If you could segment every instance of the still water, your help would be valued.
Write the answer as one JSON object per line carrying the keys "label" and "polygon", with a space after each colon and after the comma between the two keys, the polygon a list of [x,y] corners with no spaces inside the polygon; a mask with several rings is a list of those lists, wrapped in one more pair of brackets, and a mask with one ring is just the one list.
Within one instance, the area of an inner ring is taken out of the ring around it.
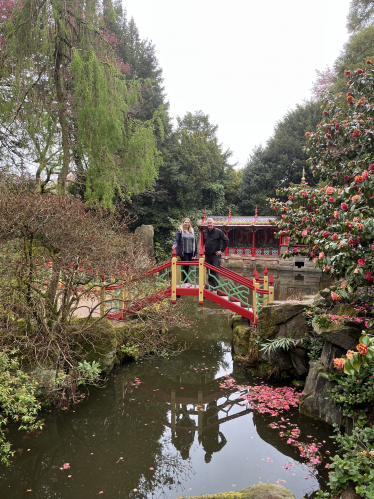
{"label": "still water", "polygon": [[[207,304],[203,307],[196,306],[195,297],[184,297],[183,302],[184,313],[195,322],[191,329],[174,331],[179,342],[187,342],[188,348],[178,356],[121,365],[111,375],[105,388],[92,388],[85,401],[72,407],[67,411],[48,411],[44,414],[46,425],[41,434],[24,440],[21,432],[14,432],[12,439],[17,457],[9,468],[0,468],[0,499],[41,498],[77,499],[98,497],[117,498],[162,498],[173,499],[186,495],[196,495],[238,490],[260,482],[278,483],[290,489],[297,499],[313,497],[313,493],[325,484],[327,477],[326,452],[332,451],[331,428],[299,415],[296,408],[274,417],[257,413],[240,401],[238,390],[233,391],[220,387],[226,375],[245,385],[261,384],[262,379],[246,377],[240,364],[233,362],[230,343],[231,337],[228,313],[217,306]],[[322,464],[312,471],[295,448],[287,444],[287,439],[279,436],[279,429],[272,429],[269,424],[279,422],[282,416],[301,430],[300,441],[327,442],[321,446]],[[65,462],[70,466],[63,470]]]}

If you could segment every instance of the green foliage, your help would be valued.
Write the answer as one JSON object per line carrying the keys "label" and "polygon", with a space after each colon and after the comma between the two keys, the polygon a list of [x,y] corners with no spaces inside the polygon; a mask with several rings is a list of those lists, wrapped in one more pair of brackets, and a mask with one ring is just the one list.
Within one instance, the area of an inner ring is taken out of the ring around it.
{"label": "green foliage", "polygon": [[[323,188],[318,189],[303,185],[292,185],[287,189],[282,189],[278,192],[283,198],[287,196],[290,202],[286,205],[279,204],[274,207],[284,218],[279,226],[282,235],[290,236],[290,245],[305,244],[304,248],[294,250],[313,259],[316,265],[336,279],[346,279],[346,284],[333,299],[355,301],[359,299],[372,304],[372,273],[374,269],[372,260],[374,227],[373,215],[374,203],[373,127],[374,111],[372,88],[374,74],[369,60],[365,70],[358,69],[350,74],[347,83],[350,95],[338,95],[331,99],[327,96],[321,122],[316,128],[315,132],[308,132],[308,145],[305,150],[309,156],[307,163],[315,177],[325,184]],[[352,101],[346,113],[345,103]]]}
{"label": "green foliage", "polygon": [[372,414],[374,406],[374,395],[373,372],[372,366],[364,366],[353,376],[348,375],[342,370],[336,370],[330,375],[330,379],[337,384],[330,390],[330,398],[342,409],[343,415],[350,418],[353,417],[361,422],[361,424],[367,422],[368,415]]}
{"label": "green foliage", "polygon": [[120,351],[126,356],[134,358],[136,360],[140,359],[139,358],[139,347],[136,345],[122,345]]}
{"label": "green foliage", "polygon": [[291,350],[303,341],[299,339],[296,340],[288,337],[282,337],[284,338],[279,338],[271,340],[269,339],[265,340],[261,345],[260,351],[264,352],[264,353],[269,355],[272,353],[276,352],[277,349],[282,349],[286,351]]}
{"label": "green foliage", "polygon": [[[329,482],[329,487],[333,495],[339,493],[353,483],[356,491],[364,499],[374,499],[373,487],[372,486],[374,479],[374,429],[369,427],[355,427],[351,435],[341,434],[336,424],[335,429],[336,435],[332,437],[338,444],[338,454],[331,458],[332,462],[329,466],[330,473]],[[320,492],[317,497],[329,497],[329,494]]]}
{"label": "green foliage", "polygon": [[20,369],[19,363],[15,355],[15,351],[8,352],[4,349],[0,354],[0,461],[7,466],[10,464],[9,460],[13,454],[11,450],[11,445],[6,439],[6,426],[11,420],[19,424],[19,429],[27,430],[29,431],[42,428],[41,422],[37,422],[37,414],[40,409],[40,404],[35,395],[37,385],[36,381],[32,379]]}
{"label": "green foliage", "polygon": [[374,0],[351,0],[351,2],[348,16],[347,17],[347,26],[348,30],[352,33],[356,33],[361,30],[370,25],[374,22]]}
{"label": "green foliage", "polygon": [[83,4],[74,2],[67,8],[61,0],[25,0],[19,9],[17,3],[7,24],[6,43],[2,56],[0,79],[3,87],[8,89],[1,118],[3,127],[14,133],[20,129],[22,138],[38,168],[36,176],[37,186],[41,193],[49,189],[56,189],[53,180],[57,174],[57,192],[66,193],[69,173],[75,173],[69,180],[77,184],[76,189],[91,203],[96,203],[111,208],[115,194],[122,199],[129,199],[143,190],[152,188],[162,159],[156,147],[155,130],[163,136],[162,111],[155,113],[144,123],[134,118],[134,109],[141,104],[142,87],[140,82],[126,80],[122,64],[112,46],[110,36],[106,33],[101,2],[89,0]]}

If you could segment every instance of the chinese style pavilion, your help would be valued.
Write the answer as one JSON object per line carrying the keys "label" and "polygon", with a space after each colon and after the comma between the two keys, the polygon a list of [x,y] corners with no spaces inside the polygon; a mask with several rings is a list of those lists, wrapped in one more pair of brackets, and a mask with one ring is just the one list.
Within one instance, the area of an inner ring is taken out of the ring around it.
{"label": "chinese style pavilion", "polygon": [[[240,255],[254,258],[259,257],[279,257],[288,247],[288,238],[282,237],[275,239],[274,235],[278,231],[277,226],[282,217],[276,216],[269,217],[263,216],[257,216],[257,208],[254,216],[231,216],[231,210],[228,216],[215,216],[207,217],[205,212],[204,217],[199,223],[200,233],[207,226],[206,222],[207,218],[212,218],[216,227],[224,231],[229,239],[230,243],[225,253],[228,258],[234,255]],[[200,240],[202,244],[202,236]]]}

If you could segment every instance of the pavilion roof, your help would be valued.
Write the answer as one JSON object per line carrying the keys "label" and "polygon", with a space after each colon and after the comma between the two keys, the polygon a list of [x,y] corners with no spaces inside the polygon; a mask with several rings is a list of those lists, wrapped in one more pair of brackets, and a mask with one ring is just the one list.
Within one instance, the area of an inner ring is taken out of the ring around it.
{"label": "pavilion roof", "polygon": [[[213,218],[215,226],[220,227],[249,227],[253,226],[260,227],[269,227],[276,226],[281,219],[281,216],[256,216],[212,216],[206,217],[208,218]],[[198,221],[198,225],[202,227],[207,227],[206,218],[204,218]]]}

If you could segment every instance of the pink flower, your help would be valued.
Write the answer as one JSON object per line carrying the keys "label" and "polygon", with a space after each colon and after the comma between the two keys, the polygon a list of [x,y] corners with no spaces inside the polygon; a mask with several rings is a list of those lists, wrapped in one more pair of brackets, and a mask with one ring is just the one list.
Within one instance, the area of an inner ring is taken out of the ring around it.
{"label": "pink flower", "polygon": [[330,197],[329,199],[328,197],[328,201],[331,203],[335,203],[335,200],[334,199]]}
{"label": "pink flower", "polygon": [[362,174],[362,175],[364,179],[368,179],[369,175],[367,171],[365,169]]}
{"label": "pink flower", "polygon": [[363,259],[359,259],[358,261],[358,265],[362,266],[365,265],[366,265],[366,261]]}
{"label": "pink flower", "polygon": [[320,252],[319,254],[319,258],[320,260],[323,259],[324,255],[324,252]]}
{"label": "pink flower", "polygon": [[374,172],[374,164],[371,164],[369,167],[370,172]]}
{"label": "pink flower", "polygon": [[69,469],[70,468],[70,464],[69,463],[65,463],[63,466],[63,469]]}
{"label": "pink flower", "polygon": [[348,204],[346,203],[341,203],[341,208],[343,211],[347,211],[348,209]]}
{"label": "pink flower", "polygon": [[372,276],[370,271],[366,271],[365,274],[365,279],[370,281],[374,280]]}
{"label": "pink flower", "polygon": [[304,230],[302,233],[302,237],[306,237],[307,235],[307,230]]}
{"label": "pink flower", "polygon": [[357,70],[357,74],[362,74],[363,72],[363,70],[359,68]]}
{"label": "pink flower", "polygon": [[332,240],[337,240],[338,238],[338,234],[336,233],[335,232],[332,236]]}

